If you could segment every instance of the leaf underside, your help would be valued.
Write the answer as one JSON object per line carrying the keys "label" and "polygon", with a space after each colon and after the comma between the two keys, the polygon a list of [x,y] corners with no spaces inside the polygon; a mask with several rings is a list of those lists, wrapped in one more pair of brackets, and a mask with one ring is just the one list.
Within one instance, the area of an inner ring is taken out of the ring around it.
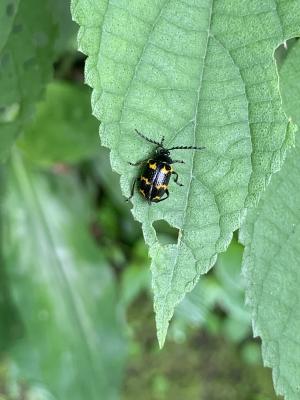
{"label": "leaf underside", "polygon": [[[298,144],[288,155],[286,163],[280,173],[276,174],[256,210],[251,210],[241,230],[240,238],[245,246],[243,269],[247,284],[246,292],[247,302],[252,312],[254,334],[261,337],[262,341],[264,363],[273,369],[274,386],[278,394],[285,395],[285,400],[298,400],[300,396],[300,386],[299,381],[300,359],[299,335],[300,329],[300,299],[299,295],[300,277],[299,263],[300,245],[300,214],[299,210],[300,198],[300,178],[299,171],[300,149]],[[300,87],[300,46],[298,42],[290,51],[281,68],[280,73],[282,94],[286,111],[300,125],[299,99]]]}
{"label": "leaf underside", "polygon": [[[87,55],[85,81],[93,88],[92,103],[93,113],[101,122],[100,134],[103,144],[111,149],[111,162],[114,169],[121,174],[121,185],[124,193],[128,196],[133,177],[137,174],[127,162],[148,158],[154,148],[133,133],[136,128],[156,141],[166,136],[166,146],[185,145],[206,146],[202,152],[174,151],[173,159],[184,159],[186,164],[176,167],[184,187],[170,186],[170,200],[150,207],[139,195],[133,198],[133,213],[136,219],[142,222],[145,239],[149,246],[152,263],[154,302],[159,343],[163,345],[169,322],[173,314],[175,305],[194,287],[201,274],[207,272],[214,264],[218,253],[225,250],[231,239],[233,231],[239,228],[245,213],[245,207],[256,204],[272,173],[280,169],[286,150],[293,142],[293,132],[281,107],[276,68],[273,55],[275,48],[286,39],[297,34],[300,26],[299,1],[263,1],[193,0],[177,1],[116,0],[99,2],[84,0],[72,0],[72,16],[80,26],[78,37],[79,49]],[[170,245],[162,245],[158,240],[152,223],[163,219],[178,230],[178,241]]]}

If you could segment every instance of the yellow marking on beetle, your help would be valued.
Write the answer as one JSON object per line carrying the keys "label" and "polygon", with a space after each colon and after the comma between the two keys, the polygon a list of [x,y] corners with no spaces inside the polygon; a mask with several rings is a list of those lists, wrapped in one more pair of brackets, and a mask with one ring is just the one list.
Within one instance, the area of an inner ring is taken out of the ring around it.
{"label": "yellow marking on beetle", "polygon": [[150,163],[149,161],[148,166],[149,168],[155,170],[157,169],[157,165],[154,161],[154,163]]}
{"label": "yellow marking on beetle", "polygon": [[159,200],[161,197],[162,196],[156,196],[151,200]]}
{"label": "yellow marking on beetle", "polygon": [[141,177],[141,181],[143,181],[147,184],[145,185],[151,185],[151,184],[148,179],[149,178],[147,178],[143,176]]}
{"label": "yellow marking on beetle", "polygon": [[158,190],[162,189],[166,190],[167,189],[167,185],[163,184],[159,184],[161,185],[155,185],[155,188]]}
{"label": "yellow marking on beetle", "polygon": [[165,165],[164,165],[162,169],[159,171],[166,175],[170,174],[171,171],[170,167],[168,170]]}
{"label": "yellow marking on beetle", "polygon": [[144,190],[142,189],[139,190],[141,194],[145,197],[146,197],[145,194]]}

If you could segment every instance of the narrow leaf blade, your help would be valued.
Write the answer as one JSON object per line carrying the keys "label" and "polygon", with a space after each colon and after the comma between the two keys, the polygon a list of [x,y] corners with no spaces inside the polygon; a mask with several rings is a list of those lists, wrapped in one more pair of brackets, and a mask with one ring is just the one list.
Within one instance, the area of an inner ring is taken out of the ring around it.
{"label": "narrow leaf blade", "polygon": [[122,333],[123,325],[118,312],[115,281],[101,251],[94,243],[88,232],[88,200],[78,188],[80,183],[73,177],[57,178],[34,173],[25,165],[20,157],[15,155],[12,164],[12,169],[8,176],[8,188],[2,207],[4,252],[3,257],[14,301],[23,323],[25,332],[24,336],[16,341],[11,353],[19,368],[19,377],[33,383],[42,382],[57,399],[71,400],[84,398],[99,399],[99,392],[104,398],[114,400],[118,398],[126,347],[126,343]]}

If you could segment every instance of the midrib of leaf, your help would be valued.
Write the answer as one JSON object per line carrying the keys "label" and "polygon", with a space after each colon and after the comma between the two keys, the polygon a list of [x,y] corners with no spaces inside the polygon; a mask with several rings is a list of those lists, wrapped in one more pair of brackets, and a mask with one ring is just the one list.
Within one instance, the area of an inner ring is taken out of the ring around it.
{"label": "midrib of leaf", "polygon": [[[195,107],[195,111],[193,120],[194,122],[193,136],[194,136],[193,144],[195,147],[196,141],[196,137],[197,119],[200,100],[201,91],[204,71],[205,62],[207,54],[208,45],[210,34],[210,28],[213,9],[213,0],[211,0],[211,6],[209,18],[207,34],[205,48],[205,54],[204,54],[202,67],[199,74],[200,78],[199,81],[199,85],[197,91],[197,99]],[[184,221],[182,228],[179,229],[178,239],[177,244],[177,250],[175,258],[169,287],[165,295],[166,299],[170,292],[170,288],[173,282],[175,269],[178,268],[178,264],[179,248],[182,240],[185,223]],[[192,156],[191,170],[190,177],[188,185],[186,199],[183,216],[183,221],[187,220],[186,219],[186,213],[188,206],[189,201],[191,184],[192,184],[194,165],[195,151],[193,151]],[[158,337],[160,347],[163,347],[165,335],[159,335],[159,339]],[[166,302],[164,302],[164,311],[166,306]]]}
{"label": "midrib of leaf", "polygon": [[[12,153],[12,170],[19,188],[20,198],[22,198],[30,211],[30,214],[34,216],[38,221],[46,238],[48,244],[53,255],[54,263],[58,277],[57,283],[62,283],[61,291],[67,301],[70,312],[70,316],[74,321],[74,322],[82,339],[81,345],[85,348],[80,348],[83,354],[87,354],[90,368],[96,382],[98,378],[94,365],[92,354],[93,352],[89,345],[90,341],[88,338],[88,334],[81,322],[80,313],[72,291],[72,286],[69,281],[64,270],[63,264],[57,251],[57,247],[55,244],[55,239],[52,234],[47,222],[42,205],[40,203],[38,195],[24,164],[19,154],[15,149]],[[41,260],[41,266],[45,265]]]}
{"label": "midrib of leaf", "polygon": [[[199,107],[201,90],[202,86],[204,70],[205,62],[207,54],[208,45],[210,33],[210,29],[213,7],[213,1],[215,0],[211,0],[211,6],[208,24],[207,37],[206,39],[205,50],[202,67],[199,76],[200,74],[199,85],[197,91],[197,100],[195,108],[194,119],[193,117],[194,125],[193,134],[194,138],[193,143],[194,147],[196,144],[196,134],[197,122],[197,118]],[[185,222],[186,216],[186,209],[187,211],[190,195],[190,190],[192,182],[193,176],[194,165],[195,151],[193,151],[192,155],[192,159],[191,172],[188,187],[186,199],[186,203],[184,209],[183,219]],[[180,244],[181,238],[181,233],[183,229],[180,229],[180,233],[178,241]],[[175,265],[177,262],[177,258],[176,256],[176,260]],[[184,223],[183,226],[184,228]]]}

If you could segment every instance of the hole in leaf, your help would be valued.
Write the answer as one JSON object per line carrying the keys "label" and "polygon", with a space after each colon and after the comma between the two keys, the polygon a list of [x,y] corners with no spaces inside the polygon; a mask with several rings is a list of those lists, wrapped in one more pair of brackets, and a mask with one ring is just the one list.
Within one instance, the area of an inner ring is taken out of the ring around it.
{"label": "hole in leaf", "polygon": [[6,8],[6,12],[7,16],[12,17],[14,14],[14,4],[10,3],[9,3]]}
{"label": "hole in leaf", "polygon": [[153,223],[153,226],[156,232],[158,239],[161,244],[176,244],[178,239],[179,229],[173,227],[165,221],[163,220],[158,220]]}
{"label": "hole in leaf", "polygon": [[280,67],[283,63],[287,55],[289,50],[296,44],[299,39],[300,38],[292,38],[278,46],[275,52],[275,58],[277,63],[277,67]]}

